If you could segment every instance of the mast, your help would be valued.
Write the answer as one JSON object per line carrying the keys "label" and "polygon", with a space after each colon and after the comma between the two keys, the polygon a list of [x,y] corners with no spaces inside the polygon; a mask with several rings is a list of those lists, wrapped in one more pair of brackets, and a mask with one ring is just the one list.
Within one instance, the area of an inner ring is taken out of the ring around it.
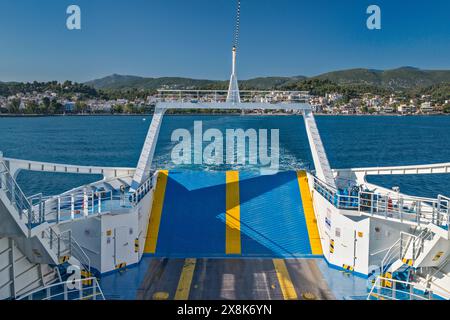
{"label": "mast", "polygon": [[232,52],[232,72],[231,74],[229,86],[227,98],[227,102],[232,103],[241,103],[239,90],[237,78],[236,73],[236,54],[237,52],[236,47],[233,47]]}
{"label": "mast", "polygon": [[232,103],[241,103],[237,77],[236,74],[236,66],[237,50],[239,37],[240,25],[240,5],[241,1],[238,0],[237,5],[237,11],[235,31],[235,40],[234,44],[232,48],[232,71],[229,86],[227,98],[227,102]]}

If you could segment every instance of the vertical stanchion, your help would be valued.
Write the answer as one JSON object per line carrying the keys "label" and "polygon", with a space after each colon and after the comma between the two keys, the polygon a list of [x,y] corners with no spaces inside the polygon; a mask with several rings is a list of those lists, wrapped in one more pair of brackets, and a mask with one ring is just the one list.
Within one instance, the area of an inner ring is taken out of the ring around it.
{"label": "vertical stanchion", "polygon": [[[60,258],[61,250],[61,242],[60,235],[58,235],[57,238],[57,255],[58,259]],[[50,228],[50,233],[54,232],[51,229]]]}
{"label": "vertical stanchion", "polygon": [[58,196],[57,201],[57,216],[56,219],[58,224],[60,222],[61,208],[61,200],[60,196]]}
{"label": "vertical stanchion", "polygon": [[92,282],[93,284],[93,300],[97,300],[96,295],[97,297],[97,280],[94,279]]}
{"label": "vertical stanchion", "polygon": [[98,213],[101,214],[102,210],[102,204],[101,200],[102,202],[101,195],[103,193],[99,192],[98,195]]}
{"label": "vertical stanchion", "polygon": [[396,282],[394,281],[392,281],[392,296],[393,300],[396,300]]}
{"label": "vertical stanchion", "polygon": [[75,208],[75,199],[73,194],[71,194],[71,220],[74,220]]}
{"label": "vertical stanchion", "polygon": [[83,216],[86,217],[88,216],[88,207],[89,205],[87,192],[88,191],[84,190],[83,195]]}
{"label": "vertical stanchion", "polygon": [[416,220],[418,221],[416,221],[420,226],[420,222],[421,206],[421,201],[418,201],[417,211],[416,216]]}

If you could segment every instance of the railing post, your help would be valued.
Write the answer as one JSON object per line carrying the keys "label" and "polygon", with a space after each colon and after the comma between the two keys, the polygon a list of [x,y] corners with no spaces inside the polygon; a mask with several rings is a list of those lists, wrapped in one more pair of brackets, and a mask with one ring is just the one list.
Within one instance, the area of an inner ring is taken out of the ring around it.
{"label": "railing post", "polygon": [[396,286],[397,282],[396,281],[392,281],[392,296],[393,300],[396,300]]}
{"label": "railing post", "polygon": [[11,186],[11,204],[14,205],[16,201],[15,200],[15,185],[13,177],[11,175],[11,184],[10,182]]}
{"label": "railing post", "polygon": [[72,256],[72,238],[71,233],[72,235],[72,230],[69,230],[68,234],[69,234],[68,240],[69,242],[69,255]]}
{"label": "railing post", "polygon": [[370,212],[373,217],[374,211],[374,202],[373,204],[374,199],[374,195],[372,192],[370,195],[371,202],[370,200]]}
{"label": "railing post", "polygon": [[74,194],[71,194],[71,220],[74,220],[75,208],[75,201]]}
{"label": "railing post", "polygon": [[93,285],[93,300],[98,300],[96,299],[97,293],[97,281],[95,280],[92,281]]}
{"label": "railing post", "polygon": [[61,200],[60,196],[58,196],[57,201],[57,223],[61,222],[60,221],[61,209]]}
{"label": "railing post", "polygon": [[400,251],[399,249],[400,253],[400,259],[403,259],[403,233],[401,233],[400,238]]}
{"label": "railing post", "polygon": [[92,210],[92,214],[95,214],[95,201],[94,192],[93,190],[91,196],[92,200],[91,202]]}
{"label": "railing post", "polygon": [[102,211],[102,207],[101,203],[102,205],[101,194],[103,193],[99,192],[98,195],[98,212],[100,215]]}
{"label": "railing post", "polygon": [[88,199],[87,192],[88,191],[84,190],[83,195],[83,216],[86,217],[88,216],[88,208],[89,204]]}
{"label": "railing post", "polygon": [[361,213],[361,193],[362,192],[358,191],[358,212]]}
{"label": "railing post", "polygon": [[[32,214],[33,216],[33,208],[32,204],[29,204],[28,211],[28,222],[29,226],[28,226],[30,230],[32,227],[33,219]],[[20,211],[22,211],[21,209]]]}
{"label": "railing post", "polygon": [[436,213],[436,223],[439,227],[442,223],[443,218],[442,220],[441,218],[441,215],[439,205],[436,201],[433,206],[433,209]]}
{"label": "railing post", "polygon": [[385,218],[389,217],[388,216],[389,204],[389,195],[388,195],[386,196],[385,197]]}
{"label": "railing post", "polygon": [[416,217],[418,225],[420,226],[420,220],[421,210],[422,202],[420,201],[418,201],[417,210]]}
{"label": "railing post", "polygon": [[[57,254],[58,260],[59,260],[61,253],[61,240],[60,235],[57,235]],[[50,228],[50,232],[52,233],[53,232]]]}
{"label": "railing post", "polygon": [[67,301],[68,299],[67,285],[67,281],[65,284],[64,282],[64,300]]}
{"label": "railing post", "polygon": [[398,200],[398,204],[400,217],[400,221],[403,222],[403,198],[400,198],[399,196]]}
{"label": "railing post", "polygon": [[[41,223],[42,222],[42,218],[43,204],[40,197],[38,199],[38,223]],[[33,199],[30,200],[32,207],[33,205]]]}

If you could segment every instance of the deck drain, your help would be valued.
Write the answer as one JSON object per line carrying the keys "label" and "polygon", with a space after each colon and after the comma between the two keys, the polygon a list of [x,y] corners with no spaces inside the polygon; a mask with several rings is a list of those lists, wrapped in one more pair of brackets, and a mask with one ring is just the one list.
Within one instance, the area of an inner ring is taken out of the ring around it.
{"label": "deck drain", "polygon": [[152,300],[167,300],[169,297],[169,293],[167,292],[156,292],[157,293],[154,293],[152,298],[154,299]]}
{"label": "deck drain", "polygon": [[314,294],[310,292],[305,292],[307,293],[303,293],[302,296],[304,300],[315,300],[317,299],[315,295]]}

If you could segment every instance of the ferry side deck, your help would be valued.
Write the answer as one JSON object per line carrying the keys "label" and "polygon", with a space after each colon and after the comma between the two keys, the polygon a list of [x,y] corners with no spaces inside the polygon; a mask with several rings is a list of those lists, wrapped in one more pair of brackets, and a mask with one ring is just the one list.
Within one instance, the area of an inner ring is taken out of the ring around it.
{"label": "ferry side deck", "polygon": [[321,245],[305,172],[283,172],[273,175],[263,175],[247,172],[201,172],[176,170],[172,171],[160,171],[147,233],[143,259],[138,265],[107,274],[101,278],[101,287],[107,299],[173,299],[184,300],[233,299],[260,300],[283,299],[287,300],[302,299],[341,299],[348,295],[366,294],[365,279],[358,279],[344,271],[330,269],[323,258]]}

